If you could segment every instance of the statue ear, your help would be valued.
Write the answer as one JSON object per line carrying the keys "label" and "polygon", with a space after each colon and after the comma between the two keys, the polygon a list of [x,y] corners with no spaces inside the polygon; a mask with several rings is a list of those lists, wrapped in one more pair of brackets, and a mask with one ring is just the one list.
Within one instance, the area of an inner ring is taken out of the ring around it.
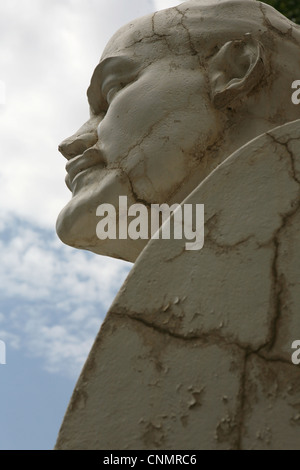
{"label": "statue ear", "polygon": [[248,32],[241,40],[230,41],[224,44],[211,60],[209,66],[210,79],[212,88],[212,96],[213,102],[216,108],[222,108],[231,105],[233,101],[246,95],[257,85],[262,78],[265,72],[265,63],[263,51],[261,44],[252,38]]}

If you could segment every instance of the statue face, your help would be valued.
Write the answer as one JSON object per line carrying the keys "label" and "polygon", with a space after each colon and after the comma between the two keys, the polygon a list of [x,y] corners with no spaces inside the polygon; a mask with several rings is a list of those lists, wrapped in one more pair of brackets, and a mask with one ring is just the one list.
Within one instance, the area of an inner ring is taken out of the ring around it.
{"label": "statue face", "polygon": [[[96,209],[99,204],[108,203],[118,206],[118,196],[128,196],[128,203],[143,202],[147,204],[181,202],[207,174],[206,149],[214,144],[221,131],[210,97],[207,77],[197,58],[187,45],[186,53],[176,54],[176,45],[169,47],[172,42],[178,41],[178,37],[170,37],[168,41],[152,32],[152,17],[148,16],[138,20],[118,32],[109,43],[105,50],[101,61],[94,73],[88,93],[91,115],[90,120],[75,134],[61,144],[60,149],[67,159],[67,184],[72,192],[72,199],[58,216],[57,230],[62,241],[72,246],[88,249],[97,253],[123,258],[133,261],[145,245],[145,241],[99,241],[96,236]],[[158,12],[163,23],[166,11]]]}

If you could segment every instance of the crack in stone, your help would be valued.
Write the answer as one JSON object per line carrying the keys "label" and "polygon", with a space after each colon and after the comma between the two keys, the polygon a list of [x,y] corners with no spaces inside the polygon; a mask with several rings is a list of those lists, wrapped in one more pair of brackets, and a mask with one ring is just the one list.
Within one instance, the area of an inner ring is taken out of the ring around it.
{"label": "crack in stone", "polygon": [[[266,362],[271,363],[279,363],[290,366],[290,367],[295,368],[296,366],[292,362],[285,359],[281,358],[277,356],[273,357],[267,357],[262,354],[259,352],[258,351],[255,355]],[[263,352],[263,349],[260,350]]]}
{"label": "crack in stone", "polygon": [[120,167],[119,165],[127,158],[128,158],[131,152],[138,147],[140,147],[147,138],[151,136],[151,135],[154,131],[155,127],[158,126],[167,118],[173,113],[174,113],[174,110],[170,111],[168,111],[163,115],[161,119],[151,125],[147,133],[141,137],[138,141],[129,148],[126,154],[122,157],[120,159],[118,163],[118,168]]}
{"label": "crack in stone", "polygon": [[[209,144],[204,151],[201,152],[201,157],[199,154],[197,158],[197,163],[192,166],[188,174],[184,178],[181,182],[174,186],[174,190],[170,192],[169,200],[171,200],[182,187],[187,183],[188,183],[195,170],[198,170],[200,163],[201,165],[205,164],[204,168],[205,172],[199,179],[197,185],[199,185],[203,180],[209,176],[211,172],[221,164],[229,155],[223,156],[222,155],[222,159],[215,162],[209,167],[209,171],[207,171],[208,165],[208,160],[215,158],[215,154],[218,152],[218,148],[224,141],[223,135],[217,138],[214,142]],[[195,152],[197,150],[198,142],[188,155],[192,158],[194,158]],[[209,88],[210,86],[209,81],[206,80]],[[207,75],[205,72],[205,79]],[[229,129],[230,125],[226,128]],[[181,149],[183,153],[185,152]]]}
{"label": "crack in stone", "polygon": [[118,318],[125,318],[131,321],[139,323],[159,333],[181,341],[188,342],[196,341],[211,345],[218,344],[215,340],[226,346],[233,346],[239,349],[245,353],[245,362],[252,355],[257,357],[266,362],[280,363],[295,368],[294,364],[287,360],[277,356],[273,357],[266,356],[264,355],[266,347],[268,343],[262,345],[255,349],[251,349],[249,346],[245,346],[236,342],[227,340],[222,336],[213,331],[212,332],[200,335],[189,335],[185,336],[178,333],[175,333],[164,328],[149,322],[143,318],[139,318],[129,313],[122,313],[114,311],[110,311],[112,316]]}
{"label": "crack in stone", "polygon": [[280,363],[290,367],[296,367],[292,363],[286,360],[279,358],[270,358],[266,357],[259,352],[263,349],[261,347],[259,350],[251,352],[250,351],[246,352],[244,360],[244,366],[243,371],[241,376],[240,399],[240,409],[238,414],[239,418],[239,434],[237,446],[237,450],[243,450],[242,444],[243,434],[244,429],[243,428],[245,416],[245,407],[247,400],[246,389],[247,371],[248,359],[252,356],[256,356],[265,362],[270,363]]}
{"label": "crack in stone", "polygon": [[122,169],[122,171],[126,177],[127,177],[131,192],[133,197],[137,203],[140,203],[144,205],[150,210],[151,206],[151,204],[147,201],[139,197],[136,193],[133,187],[133,185],[132,181],[129,177],[127,173]]}
{"label": "crack in stone", "polygon": [[172,37],[172,34],[162,34],[158,33],[155,29],[155,18],[160,12],[158,11],[154,13],[151,18],[152,26],[153,36],[156,36],[164,40],[165,40],[166,45],[170,52],[172,52],[172,51],[169,44],[167,40],[168,37]]}
{"label": "crack in stone", "polygon": [[[281,297],[283,290],[283,288],[279,280],[278,264],[279,252],[279,242],[277,237],[275,237],[273,242],[274,246],[274,256],[272,266],[273,291],[275,295],[275,312],[272,319],[270,327],[270,342],[267,346],[268,349],[271,350],[276,342],[277,334],[277,328],[279,320],[281,316],[281,310],[282,306]],[[280,231],[282,227],[278,230]]]}
{"label": "crack in stone", "polygon": [[[125,50],[130,49],[136,45],[144,43],[147,43],[147,40],[152,40],[152,44],[154,39],[158,40],[156,41],[164,42],[166,46],[169,51],[170,52],[176,56],[179,56],[186,55],[186,52],[181,52],[173,51],[170,46],[168,42],[168,38],[171,37],[171,33],[169,36],[169,34],[161,35],[157,33],[152,34],[154,35],[149,36],[145,36],[140,39],[135,41],[129,45],[124,47],[123,48],[118,50],[118,52],[123,51],[127,51]],[[152,61],[148,64],[150,65],[155,61]]]}
{"label": "crack in stone", "polygon": [[167,263],[171,262],[176,259],[182,256],[186,251],[185,247],[183,247],[178,254],[171,256],[170,258],[166,258],[165,261]]}
{"label": "crack in stone", "polygon": [[[278,323],[281,317],[282,303],[281,299],[284,292],[284,287],[280,278],[279,271],[278,262],[280,247],[280,237],[281,233],[285,228],[290,218],[291,218],[296,214],[300,207],[300,197],[298,197],[298,202],[291,210],[284,215],[282,215],[282,221],[280,226],[273,235],[272,240],[274,247],[274,256],[272,264],[272,270],[273,288],[272,290],[275,294],[275,313],[272,320],[270,330],[270,338],[266,346],[268,351],[271,351],[276,342],[277,335]],[[265,134],[275,143],[285,148],[290,158],[293,179],[299,186],[300,182],[296,175],[294,157],[288,146],[290,139],[286,142],[282,142],[278,140],[269,132]]]}
{"label": "crack in stone", "polygon": [[211,245],[217,248],[223,252],[228,252],[235,249],[241,245],[246,244],[247,242],[255,237],[254,235],[250,235],[241,240],[238,241],[231,245],[229,244],[219,244],[216,240],[212,239],[212,237],[208,235],[207,237],[206,235],[206,245]]}
{"label": "crack in stone", "polygon": [[265,347],[267,343],[262,345],[255,349],[251,349],[249,345],[246,346],[234,341],[231,341],[218,333],[217,330],[212,330],[208,332],[199,334],[191,334],[185,335],[171,331],[156,324],[151,323],[143,318],[135,316],[135,314],[126,312],[115,311],[111,311],[111,315],[115,316],[117,318],[125,318],[131,321],[139,323],[161,334],[166,335],[172,338],[187,342],[197,341],[206,344],[217,344],[219,343],[225,346],[232,346],[236,347],[247,354],[257,354],[261,349]]}
{"label": "crack in stone", "polygon": [[244,360],[244,366],[241,378],[240,399],[240,409],[239,414],[240,418],[239,423],[239,435],[237,449],[239,450],[243,450],[242,444],[243,434],[243,428],[245,416],[245,412],[246,398],[247,398],[246,393],[247,368],[248,359],[252,356],[257,356],[262,360],[267,363],[278,363],[283,364],[287,366],[295,368],[295,365],[288,361],[281,358],[275,357],[272,358],[266,357],[259,352],[263,350],[262,346],[259,350],[251,352],[246,352]]}
{"label": "crack in stone", "polygon": [[273,142],[284,147],[288,154],[290,158],[292,171],[293,179],[299,184],[300,184],[300,180],[298,178],[296,174],[297,173],[295,167],[294,156],[290,149],[289,149],[288,145],[292,140],[296,140],[294,139],[289,139],[285,142],[280,141],[276,139],[274,135],[271,132],[273,131],[270,131],[266,133],[267,136],[271,138]]}
{"label": "crack in stone", "polygon": [[279,268],[278,264],[280,248],[280,237],[281,233],[285,228],[287,224],[289,219],[293,217],[300,207],[300,199],[296,206],[297,207],[282,217],[282,223],[275,235],[273,239],[274,249],[274,256],[272,266],[273,290],[275,294],[275,313],[271,324],[270,331],[270,339],[266,346],[267,351],[270,352],[276,344],[278,329],[278,323],[281,317],[282,313],[282,296],[285,291],[281,276],[279,273]]}
{"label": "crack in stone", "polygon": [[290,22],[287,18],[286,21],[290,24],[290,28],[287,32],[283,32],[275,27],[271,22],[267,16],[266,12],[262,3],[259,3],[259,7],[261,12],[263,16],[263,22],[266,28],[285,40],[285,42],[287,38],[298,47],[299,45],[297,41],[292,35],[294,29],[293,26],[292,22]]}
{"label": "crack in stone", "polygon": [[[185,12],[180,11],[178,7],[174,7],[174,8],[178,13],[181,17],[180,23],[183,28],[186,32],[188,37],[191,54],[195,56],[197,55],[198,57],[198,52],[195,47],[192,40],[191,34],[188,28],[184,23],[183,21],[185,17]],[[200,62],[200,59],[199,60]],[[201,63],[200,64],[201,66]]]}

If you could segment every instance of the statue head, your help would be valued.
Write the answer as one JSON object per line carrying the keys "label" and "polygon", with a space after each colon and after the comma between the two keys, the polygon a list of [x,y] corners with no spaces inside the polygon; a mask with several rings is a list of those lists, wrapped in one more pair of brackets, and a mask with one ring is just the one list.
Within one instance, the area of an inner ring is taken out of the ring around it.
{"label": "statue head", "polygon": [[64,141],[59,148],[68,161],[66,183],[72,193],[72,198],[58,216],[57,231],[62,241],[68,245],[134,262],[146,244],[147,240],[99,240],[96,234],[96,210],[99,204],[109,203],[117,207],[119,196],[128,196],[128,204],[140,202],[148,207],[154,203],[180,203],[223,161],[236,150],[257,136],[277,126],[298,118],[298,110],[291,100],[291,83],[300,77],[299,47],[300,43],[300,28],[269,6],[254,0],[191,0],[180,5],[136,20],[120,29],[110,40],[94,73],[87,93],[91,117],[75,134]]}

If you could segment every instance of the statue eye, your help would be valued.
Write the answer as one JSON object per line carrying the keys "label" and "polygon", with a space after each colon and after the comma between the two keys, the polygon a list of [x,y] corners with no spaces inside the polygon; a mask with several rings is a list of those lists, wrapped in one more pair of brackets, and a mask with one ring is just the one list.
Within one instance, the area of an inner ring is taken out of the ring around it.
{"label": "statue eye", "polygon": [[115,95],[122,89],[124,85],[122,84],[118,84],[113,86],[109,89],[109,90],[106,95],[106,100],[108,105],[110,105]]}
{"label": "statue eye", "polygon": [[95,114],[99,113],[106,112],[110,104],[118,92],[127,85],[136,80],[141,70],[140,63],[125,56],[117,56],[115,57],[108,57],[100,62],[96,68],[93,74],[90,85],[87,91],[88,100],[92,110]]}
{"label": "statue eye", "polygon": [[124,88],[133,82],[135,78],[134,76],[128,75],[129,76],[121,77],[112,77],[104,81],[102,88],[102,95],[106,104],[109,106],[117,93],[121,91]]}

